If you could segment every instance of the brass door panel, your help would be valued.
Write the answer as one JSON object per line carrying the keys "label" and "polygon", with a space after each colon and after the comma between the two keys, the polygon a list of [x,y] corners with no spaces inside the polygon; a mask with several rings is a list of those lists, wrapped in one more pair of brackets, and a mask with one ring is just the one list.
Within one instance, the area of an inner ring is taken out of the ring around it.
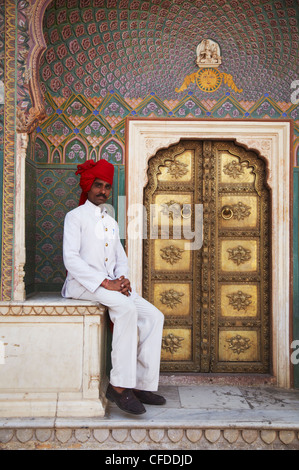
{"label": "brass door panel", "polygon": [[220,183],[236,184],[245,183],[249,183],[254,184],[255,178],[253,171],[253,167],[249,165],[248,161],[241,161],[237,156],[233,156],[230,152],[224,150],[219,150],[218,155],[218,162],[220,169],[220,177],[219,179]]}
{"label": "brass door panel", "polygon": [[270,273],[270,194],[266,182],[266,168],[264,162],[254,153],[228,142],[212,142],[212,157],[215,161],[215,181],[217,216],[215,227],[216,264],[214,288],[217,292],[215,311],[215,316],[211,314],[213,326],[210,331],[211,345],[211,360],[210,369],[214,372],[246,372],[265,373],[270,371],[270,296],[271,290]]}
{"label": "brass door panel", "polygon": [[[269,326],[270,306],[270,196],[266,181],[266,168],[264,162],[254,152],[248,151],[232,142],[186,140],[160,151],[149,161],[148,184],[144,192],[144,202],[147,209],[149,233],[144,242],[144,296],[161,310],[165,317],[161,358],[161,371],[208,372],[247,372],[262,373],[269,372],[270,362],[270,330]],[[198,229],[196,206],[201,205],[203,209],[202,229],[203,241],[195,250],[193,241],[185,230],[187,225],[194,235]]]}
{"label": "brass door panel", "polygon": [[185,283],[171,282],[153,281],[153,293],[152,297],[154,300],[154,305],[166,316],[170,315],[177,317],[191,317],[192,314],[191,309],[192,289],[192,285],[191,281]]}
{"label": "brass door panel", "polygon": [[192,361],[192,333],[191,329],[182,328],[178,328],[174,329],[165,328],[163,335],[161,353],[161,359],[164,363],[164,361],[174,362],[174,363],[179,361],[188,362]]}
{"label": "brass door panel", "polygon": [[255,229],[259,229],[258,197],[255,195],[243,195],[238,196],[229,194],[230,195],[224,195],[219,198],[220,204],[220,228],[238,229],[242,224],[242,228]]}
{"label": "brass door panel", "polygon": [[192,265],[191,261],[192,257],[192,253],[190,249],[188,249],[188,245],[190,245],[190,241],[182,240],[154,240],[154,269],[161,271],[181,272],[185,271],[190,272]]}
{"label": "brass door panel", "polygon": [[257,283],[221,284],[220,282],[219,297],[220,312],[221,317],[232,317],[236,318],[253,317],[258,318],[259,314],[260,297],[259,292],[259,284]]}
{"label": "brass door panel", "polygon": [[258,343],[259,341],[259,334],[258,330],[251,329],[249,330],[231,330],[219,330],[219,361],[226,362],[256,362],[260,360]]}
{"label": "brass door panel", "polygon": [[189,192],[182,194],[173,193],[169,192],[165,193],[164,192],[160,193],[157,192],[153,199],[152,214],[152,218],[151,218],[153,226],[156,227],[162,231],[161,238],[167,237],[170,229],[174,230],[173,238],[181,238],[182,226],[182,219],[191,219],[191,207],[193,204],[193,194]]}
{"label": "brass door panel", "polygon": [[243,239],[240,238],[236,239],[219,239],[220,259],[220,270],[224,272],[256,272],[258,264],[258,240],[250,239]]}
{"label": "brass door panel", "polygon": [[186,149],[181,155],[177,155],[174,159],[165,160],[164,165],[159,167],[159,172],[157,176],[159,182],[170,182],[170,183],[178,181],[183,182],[191,182],[192,180],[193,169],[194,161],[194,153],[193,149],[188,150]]}

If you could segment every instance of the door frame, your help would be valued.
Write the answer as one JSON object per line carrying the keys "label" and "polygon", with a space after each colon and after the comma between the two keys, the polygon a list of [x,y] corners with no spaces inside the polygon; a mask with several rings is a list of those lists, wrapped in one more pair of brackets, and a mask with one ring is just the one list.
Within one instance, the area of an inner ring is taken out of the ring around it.
{"label": "door frame", "polygon": [[[266,161],[268,174],[267,181],[271,189],[272,249],[272,342],[272,371],[278,386],[291,388],[290,336],[290,327],[292,320],[292,216],[292,178],[293,158],[291,151],[292,124],[290,120],[258,120],[234,120],[152,119],[132,118],[128,117],[126,121],[126,185],[127,227],[137,207],[143,207],[143,192],[147,182],[148,161],[159,149],[166,148],[184,139],[234,140],[236,144],[243,145],[245,149],[257,151],[258,155]],[[126,246],[129,263],[131,281],[138,293],[142,294],[142,276],[143,240],[142,236],[127,237]]]}

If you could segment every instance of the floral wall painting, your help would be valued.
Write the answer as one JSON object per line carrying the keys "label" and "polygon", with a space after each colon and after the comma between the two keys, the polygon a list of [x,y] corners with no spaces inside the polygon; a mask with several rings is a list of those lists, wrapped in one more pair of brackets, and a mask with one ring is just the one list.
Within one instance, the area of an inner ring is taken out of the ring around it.
{"label": "floral wall painting", "polygon": [[113,139],[109,139],[100,149],[100,158],[103,158],[114,164],[120,164],[124,163],[123,160],[124,151],[123,146],[122,144]]}

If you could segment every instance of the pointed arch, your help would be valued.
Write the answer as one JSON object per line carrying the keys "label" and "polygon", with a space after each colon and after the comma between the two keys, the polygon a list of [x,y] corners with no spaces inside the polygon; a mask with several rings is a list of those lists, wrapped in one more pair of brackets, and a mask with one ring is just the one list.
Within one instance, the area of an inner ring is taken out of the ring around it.
{"label": "pointed arch", "polygon": [[[122,164],[124,163],[124,159],[125,151],[124,146],[119,139],[115,138],[116,137],[112,137],[105,141],[99,150],[99,159],[104,158],[102,151],[106,148],[112,157],[112,162],[110,157],[108,157],[109,161],[114,164]],[[109,152],[109,145],[111,145],[111,152]],[[118,155],[120,153],[119,150],[121,150],[122,154]]]}

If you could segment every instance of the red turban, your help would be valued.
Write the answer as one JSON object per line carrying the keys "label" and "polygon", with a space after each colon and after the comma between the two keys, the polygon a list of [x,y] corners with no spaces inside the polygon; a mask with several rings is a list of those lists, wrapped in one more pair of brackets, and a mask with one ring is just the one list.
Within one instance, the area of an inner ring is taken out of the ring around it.
{"label": "red turban", "polygon": [[80,185],[82,192],[80,197],[79,206],[85,203],[87,199],[87,194],[90,190],[95,179],[100,179],[112,185],[113,181],[114,170],[114,166],[105,159],[102,159],[97,162],[92,161],[94,160],[89,160],[84,163],[77,166],[77,170],[76,175],[80,174]]}

